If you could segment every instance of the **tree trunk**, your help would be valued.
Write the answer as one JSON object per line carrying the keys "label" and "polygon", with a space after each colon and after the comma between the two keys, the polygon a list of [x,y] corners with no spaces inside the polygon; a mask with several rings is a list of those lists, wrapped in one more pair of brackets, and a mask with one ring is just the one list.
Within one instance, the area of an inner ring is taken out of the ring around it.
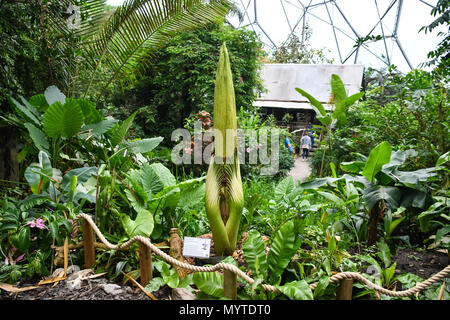
{"label": "tree trunk", "polygon": [[372,208],[369,213],[368,233],[367,238],[367,246],[370,246],[376,243],[377,239],[377,232],[378,222],[380,214],[380,202],[377,202]]}
{"label": "tree trunk", "polygon": [[17,158],[17,151],[16,147],[17,141],[17,132],[14,128],[7,126],[2,126],[0,129],[0,179],[4,180],[15,181],[19,181],[19,168]]}

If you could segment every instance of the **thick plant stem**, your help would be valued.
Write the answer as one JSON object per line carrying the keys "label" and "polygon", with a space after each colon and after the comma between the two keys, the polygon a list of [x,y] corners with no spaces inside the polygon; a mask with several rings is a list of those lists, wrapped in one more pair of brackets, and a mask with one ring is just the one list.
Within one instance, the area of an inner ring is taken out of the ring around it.
{"label": "thick plant stem", "polygon": [[378,222],[380,214],[380,204],[378,201],[372,208],[369,213],[368,231],[367,240],[367,246],[370,246],[375,244],[377,240],[377,232]]}
{"label": "thick plant stem", "polygon": [[224,270],[224,297],[234,300],[238,299],[237,298],[237,275],[234,273],[230,271],[226,270]]}

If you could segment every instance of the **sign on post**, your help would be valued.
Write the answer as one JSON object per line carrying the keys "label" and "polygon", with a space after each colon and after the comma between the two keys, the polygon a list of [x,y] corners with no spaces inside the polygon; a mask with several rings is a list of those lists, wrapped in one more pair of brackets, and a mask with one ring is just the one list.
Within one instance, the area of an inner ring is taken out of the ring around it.
{"label": "sign on post", "polygon": [[200,258],[209,258],[210,254],[211,239],[198,238],[194,237],[185,237],[184,240],[183,252],[183,256],[195,257]]}

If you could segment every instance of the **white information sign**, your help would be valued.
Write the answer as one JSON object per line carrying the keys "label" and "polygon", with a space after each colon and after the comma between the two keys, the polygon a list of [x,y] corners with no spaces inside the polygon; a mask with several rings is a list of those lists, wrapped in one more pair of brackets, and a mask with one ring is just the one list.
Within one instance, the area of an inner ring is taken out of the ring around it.
{"label": "white information sign", "polygon": [[198,238],[194,237],[185,237],[184,240],[183,252],[183,256],[195,257],[200,258],[209,258],[210,254],[211,239]]}

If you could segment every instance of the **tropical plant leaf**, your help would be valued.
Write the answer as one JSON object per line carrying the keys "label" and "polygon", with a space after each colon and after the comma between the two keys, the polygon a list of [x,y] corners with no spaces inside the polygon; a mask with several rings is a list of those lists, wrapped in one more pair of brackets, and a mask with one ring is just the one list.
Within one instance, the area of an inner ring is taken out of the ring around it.
{"label": "tropical plant leaf", "polygon": [[40,119],[36,116],[37,115],[26,106],[23,105],[16,100],[12,97],[8,95],[8,101],[9,99],[10,103],[16,111],[16,112],[21,118],[26,120],[26,122],[30,122],[31,123],[37,127],[40,127],[41,123]]}
{"label": "tropical plant leaf", "polygon": [[344,162],[340,163],[340,167],[343,171],[357,174],[361,173],[363,171],[365,164],[365,162],[361,161],[353,161],[351,162]]}
{"label": "tropical plant leaf", "polygon": [[400,205],[402,193],[400,189],[396,187],[377,185],[375,185],[363,190],[362,192],[365,198],[366,203],[369,209],[370,210],[378,201],[383,200],[385,201],[387,206],[392,210],[397,209]]}
{"label": "tropical plant leaf", "polygon": [[336,74],[332,74],[331,77],[330,83],[331,87],[331,91],[334,97],[334,101],[336,106],[340,105],[343,100],[347,98],[347,94],[344,83],[342,81],[340,77]]}
{"label": "tropical plant leaf", "polygon": [[299,88],[295,88],[295,90],[308,99],[313,107],[315,112],[316,112],[316,116],[321,117],[327,116],[326,115],[326,111],[322,104],[316,99],[308,93],[305,91]]}
{"label": "tropical plant leaf", "polygon": [[295,281],[289,282],[281,286],[279,285],[276,286],[281,292],[287,296],[292,299],[299,300],[312,300],[314,299],[312,290],[310,288],[308,284],[305,280],[301,280],[299,281]]}
{"label": "tropical plant leaf", "polygon": [[217,298],[223,297],[223,276],[221,276],[215,272],[196,272],[193,276],[193,282],[199,289],[207,294]]}
{"label": "tropical plant leaf", "polygon": [[294,180],[292,176],[289,176],[280,181],[275,188],[274,193],[276,199],[280,199],[281,198],[285,195],[287,195],[294,190],[295,186],[295,184]]}
{"label": "tropical plant leaf", "polygon": [[268,266],[272,273],[271,275],[272,279],[279,283],[279,278],[289,263],[294,254],[295,254],[301,243],[301,240],[297,236],[297,230],[295,230],[295,225],[293,220],[290,220],[281,226],[281,227],[277,232],[272,242],[270,251],[269,252],[267,260],[268,260]]}
{"label": "tropical plant leaf", "polygon": [[382,169],[384,173],[389,173],[396,169],[397,169],[403,165],[406,160],[410,157],[415,157],[417,156],[417,152],[413,149],[410,149],[405,151],[398,150],[400,151],[393,151],[391,155],[390,162],[384,165]]}
{"label": "tropical plant leaf", "polygon": [[317,193],[341,207],[344,206],[344,200],[341,199],[335,195],[329,192],[321,191],[316,191]]}
{"label": "tropical plant leaf", "polygon": [[439,157],[436,163],[436,166],[442,166],[440,165],[444,164],[450,160],[450,151],[447,152]]}
{"label": "tropical plant leaf", "polygon": [[88,131],[89,133],[93,135],[97,138],[99,138],[114,127],[116,125],[117,121],[116,119],[106,119],[95,123],[87,124],[80,129],[84,132]]}
{"label": "tropical plant leaf", "polygon": [[52,85],[45,90],[44,95],[48,105],[50,106],[57,102],[61,103],[63,106],[66,102],[66,96],[60,91],[58,87]]}
{"label": "tropical plant leaf", "polygon": [[111,142],[113,147],[117,146],[119,144],[125,139],[129,129],[130,128],[135,117],[137,113],[137,111],[136,111],[126,119],[117,127],[113,129],[112,128],[111,137]]}
{"label": "tropical plant leaf", "polygon": [[[228,11],[229,2],[224,0],[213,0],[209,1],[197,0],[186,1],[182,0],[173,0],[166,2],[142,0],[128,0],[121,6],[117,8],[107,21],[102,24],[100,29],[89,40],[84,48],[90,65],[93,71],[91,78],[93,80],[105,74],[109,77],[103,79],[102,83],[106,83],[105,89],[114,79],[122,82],[132,82],[148,68],[157,50],[161,48],[173,37],[176,32],[188,30],[202,26],[208,23],[218,21],[224,17]],[[112,73],[101,73],[106,66]],[[85,91],[88,92],[93,81]]]}
{"label": "tropical plant leaf", "polygon": [[325,293],[325,289],[326,289],[329,283],[330,278],[327,276],[322,276],[319,280],[319,281],[315,289],[314,290],[313,297],[316,298],[321,296]]}
{"label": "tropical plant leaf", "polygon": [[402,197],[400,205],[406,208],[411,208],[411,207],[424,209],[430,197],[428,193],[424,191],[414,189],[405,187],[403,187]]}
{"label": "tropical plant leaf", "polygon": [[160,163],[154,163],[149,166],[155,173],[158,176],[162,183],[164,187],[171,187],[176,185],[176,179],[167,167]]}
{"label": "tropical plant leaf", "polygon": [[125,146],[134,153],[144,153],[152,151],[155,148],[159,145],[164,138],[162,137],[155,137],[153,138],[147,138],[139,140],[128,142],[125,143]]}
{"label": "tropical plant leaf", "polygon": [[31,194],[18,203],[18,207],[23,211],[26,211],[36,206],[46,202],[50,200],[49,196],[46,194]]}
{"label": "tropical plant leaf", "polygon": [[44,94],[38,94],[31,97],[28,102],[37,109],[42,112],[46,110],[49,106],[45,97]]}
{"label": "tropical plant leaf", "polygon": [[395,170],[392,172],[392,176],[398,181],[404,184],[408,184],[412,185],[417,184],[420,182],[424,182],[428,181],[429,178],[437,175],[436,171],[440,169],[437,167],[432,167],[430,168],[426,168],[420,169],[413,171],[403,171]]}
{"label": "tropical plant leaf", "polygon": [[135,220],[133,220],[127,215],[122,216],[122,224],[128,236],[131,238],[138,235],[146,237],[150,237],[154,227],[154,222],[153,215],[147,210],[139,207],[137,211],[135,207],[134,209],[138,212]]}
{"label": "tropical plant leaf", "polygon": [[180,186],[180,195],[179,206],[183,209],[185,209],[192,208],[203,200],[205,196],[205,183],[197,183],[199,184],[184,186],[185,187]]}
{"label": "tropical plant leaf", "polygon": [[151,199],[152,195],[158,193],[163,190],[164,186],[163,182],[162,181],[159,176],[154,169],[147,164],[144,164],[142,168],[141,169],[141,176],[142,184],[146,192],[149,196],[149,199]]}
{"label": "tropical plant leaf", "polygon": [[389,163],[391,156],[392,148],[388,142],[383,141],[373,149],[370,153],[363,170],[362,175],[365,176],[372,184],[374,181],[375,175],[382,169],[383,165]]}
{"label": "tropical plant leaf", "polygon": [[25,123],[24,125],[27,129],[37,149],[44,152],[48,153],[49,145],[49,143],[44,132],[43,132],[30,123]]}
{"label": "tropical plant leaf", "polygon": [[248,233],[247,238],[243,245],[242,249],[244,253],[245,259],[251,269],[253,274],[262,278],[265,279],[267,278],[268,263],[267,262],[264,243],[261,236],[258,231],[254,230],[250,230]]}
{"label": "tropical plant leaf", "polygon": [[40,151],[38,155],[39,163],[40,166],[42,170],[41,171],[48,176],[52,177],[53,175],[53,169],[49,158],[46,152]]}
{"label": "tropical plant leaf", "polygon": [[77,102],[72,99],[68,99],[66,103],[63,105],[58,101],[51,105],[44,114],[43,123],[44,132],[51,138],[57,138],[61,136],[67,138],[71,137],[78,133],[84,121],[84,117],[81,109]]}
{"label": "tropical plant leaf", "polygon": [[365,93],[363,92],[358,92],[360,93],[356,93],[348,97],[341,101],[340,106],[342,112],[346,112],[350,106],[351,106],[357,101],[363,97]]}
{"label": "tropical plant leaf", "polygon": [[98,169],[97,167],[93,166],[91,167],[84,167],[73,169],[66,173],[63,178],[61,185],[62,190],[66,191],[69,189],[70,185],[71,178],[76,175],[78,183],[83,183],[87,181],[91,176],[97,173]]}
{"label": "tropical plant leaf", "polygon": [[341,178],[337,178],[326,177],[322,178],[317,178],[303,183],[299,185],[300,188],[305,189],[316,189],[327,184],[331,186],[336,186],[335,182],[339,180],[342,180],[342,176]]}

